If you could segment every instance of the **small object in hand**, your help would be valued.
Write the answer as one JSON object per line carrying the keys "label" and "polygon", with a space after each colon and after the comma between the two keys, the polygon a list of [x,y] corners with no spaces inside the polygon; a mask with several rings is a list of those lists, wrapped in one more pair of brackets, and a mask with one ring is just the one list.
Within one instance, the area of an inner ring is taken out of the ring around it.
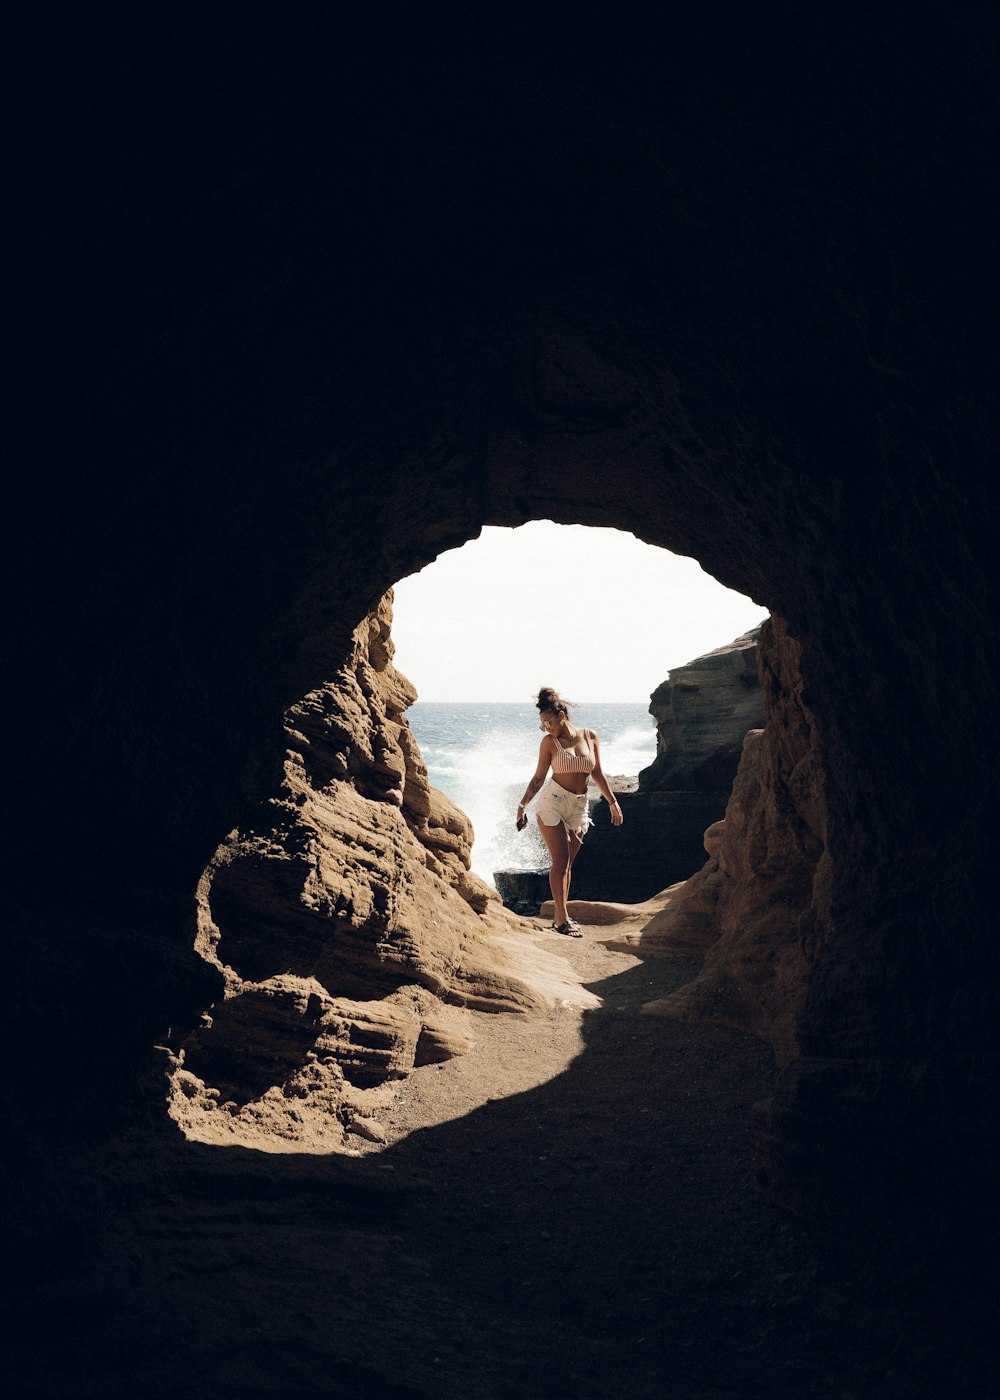
{"label": "small object in hand", "polygon": [[516,826],[518,831],[523,830],[527,824],[527,815],[523,812],[516,818]]}

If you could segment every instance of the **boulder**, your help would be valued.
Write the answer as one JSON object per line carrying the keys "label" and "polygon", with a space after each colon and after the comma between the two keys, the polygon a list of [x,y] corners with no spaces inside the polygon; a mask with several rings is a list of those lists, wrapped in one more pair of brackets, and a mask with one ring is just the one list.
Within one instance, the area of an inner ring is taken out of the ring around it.
{"label": "boulder", "polygon": [[539,870],[504,870],[493,873],[497,891],[505,906],[519,913],[537,913],[540,905],[550,896],[548,869]]}

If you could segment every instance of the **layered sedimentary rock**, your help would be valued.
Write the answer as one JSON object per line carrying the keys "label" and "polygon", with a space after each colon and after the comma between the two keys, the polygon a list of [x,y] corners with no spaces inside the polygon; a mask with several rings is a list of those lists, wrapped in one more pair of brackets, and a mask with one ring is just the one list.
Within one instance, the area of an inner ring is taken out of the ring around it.
{"label": "layered sedimentary rock", "polygon": [[797,1034],[806,997],[809,967],[817,945],[829,933],[831,870],[826,841],[827,812],[822,746],[814,717],[803,697],[799,647],[780,620],[771,618],[760,629],[759,656],[768,721],[766,729],[752,729],[744,738],[738,772],[723,819],[707,829],[703,842],[709,858],[700,871],[674,888],[669,904],[631,942],[645,957],[704,951],[704,966],[694,981],[664,1000],[647,1004],[645,1011],[685,1020],[721,1022],[750,1031],[771,1042],[781,1062],[787,1062],[798,1049]]}
{"label": "layered sedimentary rock", "polygon": [[469,870],[473,831],[468,820],[444,795],[432,787],[404,714],[416,692],[392,664],[391,592],[355,632],[350,657],[335,677],[288,709],[285,719],[286,750],[282,782],[251,828],[232,831],[208,865],[198,886],[198,951],[223,976],[224,998],[205,1010],[201,1026],[184,1043],[173,1074],[172,1112],[190,1133],[214,1139],[251,1119],[262,1136],[293,1142],[311,1137],[319,1123],[333,1139],[365,1107],[365,1092],[405,1076],[413,1067],[462,1052],[470,1030],[459,1009],[532,1011],[547,1004],[539,974],[501,942],[515,924],[496,893]]}
{"label": "layered sedimentary rock", "polygon": [[594,825],[574,866],[573,894],[581,898],[640,902],[695,871],[703,858],[702,837],[706,827],[724,814],[747,730],[764,721],[756,663],[758,627],[731,642],[671,671],[667,680],[651,695],[650,710],[657,724],[657,753],[653,763],[639,775],[638,791],[620,796],[624,821],[622,830],[613,829],[603,801],[593,804]]}
{"label": "layered sedimentary rock", "polygon": [[757,648],[761,627],[755,627],[728,644],[714,649],[685,665],[672,669],[666,681],[651,694],[649,709],[656,723],[657,751],[653,763],[639,775],[639,790],[684,790],[729,791],[741,755],[743,735],[763,722],[763,710],[758,673]]}

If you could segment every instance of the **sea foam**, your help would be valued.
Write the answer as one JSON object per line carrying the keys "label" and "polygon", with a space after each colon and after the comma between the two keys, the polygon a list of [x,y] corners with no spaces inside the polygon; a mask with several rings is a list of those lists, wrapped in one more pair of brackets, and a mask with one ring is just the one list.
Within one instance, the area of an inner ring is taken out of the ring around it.
{"label": "sea foam", "polygon": [[[444,792],[471,818],[475,833],[471,868],[491,885],[495,870],[539,868],[547,865],[547,853],[531,814],[526,830],[518,832],[515,825],[516,805],[535,769],[541,738],[535,707],[515,704],[417,702],[407,714],[428,770],[430,783]],[[644,705],[580,705],[573,713],[573,723],[596,730],[600,739],[603,769],[610,776],[634,776],[655,757],[655,726]]]}

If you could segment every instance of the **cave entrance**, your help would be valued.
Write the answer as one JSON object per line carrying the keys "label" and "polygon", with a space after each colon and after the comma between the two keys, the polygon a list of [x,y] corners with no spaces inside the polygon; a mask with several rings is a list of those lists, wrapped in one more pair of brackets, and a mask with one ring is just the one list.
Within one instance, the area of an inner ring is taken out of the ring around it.
{"label": "cave entrance", "polygon": [[[525,1012],[529,1018],[557,1005],[583,1014],[602,1003],[584,984],[593,969],[569,971],[560,949],[527,946],[491,885],[471,865],[472,830],[466,807],[430,779],[411,719],[415,689],[393,662],[399,642],[389,591],[355,629],[350,652],[334,676],[290,706],[285,717],[286,758],[279,802],[268,808],[264,822],[230,833],[203,874],[199,890],[199,950],[224,976],[225,992],[187,1042],[173,1078],[172,1113],[196,1140],[283,1150],[286,1143],[311,1151],[350,1150],[348,1133],[378,1141],[376,1117],[395,1103],[398,1085],[417,1069],[460,1059],[477,1040],[468,1012]],[[709,578],[695,562],[643,544],[629,533],[536,521],[519,530],[493,528],[401,586],[404,643],[438,692],[479,697],[442,703],[472,706],[472,766],[485,755],[474,731],[485,724],[497,757],[496,800],[512,808],[537,756],[538,728],[532,695],[554,669],[562,692],[579,691],[576,719],[603,732],[605,773],[627,777],[653,760],[657,748],[647,697],[681,656],[715,646],[760,620],[763,610]],[[470,732],[453,730],[432,759],[453,769],[469,746]],[[494,1086],[504,1095],[535,1086],[539,1067],[526,1047],[522,1071]],[[415,645],[421,591],[439,599],[424,615],[424,638]],[[563,1072],[578,1042],[573,1031],[551,1073]],[[701,824],[686,876],[699,867]]]}
{"label": "cave entrance", "polygon": [[415,685],[419,697],[406,713],[434,785],[446,793],[471,819],[475,833],[471,869],[492,885],[497,871],[530,871],[548,863],[533,820],[522,834],[512,828],[510,816],[538,757],[538,724],[533,699],[540,685],[550,683],[575,702],[574,717],[600,734],[604,772],[626,785],[656,757],[656,731],[648,700],[670,670],[727,643],[759,624],[768,613],[749,599],[718,583],[693,559],[650,546],[625,531],[542,521],[511,529],[486,526],[479,536],[394,585],[392,632],[397,666]]}

